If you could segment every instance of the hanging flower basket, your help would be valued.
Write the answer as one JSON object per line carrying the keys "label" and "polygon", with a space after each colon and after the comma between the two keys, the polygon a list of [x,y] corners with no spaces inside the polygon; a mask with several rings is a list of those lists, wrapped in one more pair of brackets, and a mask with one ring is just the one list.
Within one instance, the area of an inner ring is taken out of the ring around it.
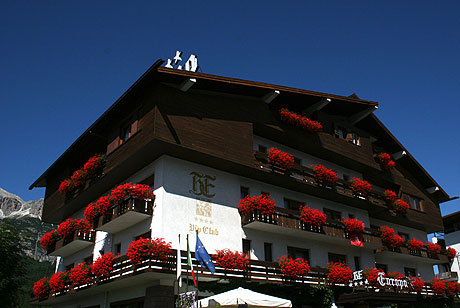
{"label": "hanging flower basket", "polygon": [[269,163],[285,171],[291,169],[294,165],[294,158],[293,156],[289,154],[272,147],[272,148],[268,149],[268,155]]}
{"label": "hanging flower basket", "polygon": [[393,204],[394,211],[398,214],[405,214],[408,212],[409,208],[409,204],[404,201],[401,199],[397,199]]}
{"label": "hanging flower basket", "polygon": [[455,249],[451,247],[448,247],[446,251],[447,256],[450,260],[451,259],[455,258],[456,254],[457,253]]}
{"label": "hanging flower basket", "polygon": [[404,241],[402,237],[398,235],[396,235],[394,229],[387,226],[382,226],[378,229],[381,235],[382,242],[388,247],[393,248],[397,248],[401,247],[404,243]]}
{"label": "hanging flower basket", "polygon": [[279,257],[278,263],[281,269],[281,273],[285,279],[292,280],[301,279],[307,276],[310,271],[310,267],[307,261],[301,258],[291,259],[293,258],[286,256]]}
{"label": "hanging flower basket", "polygon": [[132,242],[129,246],[126,254],[133,264],[138,264],[146,260],[154,260],[165,261],[171,253],[171,243],[167,242],[162,238],[149,239],[140,238],[140,239]]}
{"label": "hanging flower basket", "polygon": [[440,254],[441,250],[442,249],[440,245],[435,243],[430,242],[426,242],[425,245],[429,254],[434,255]]}
{"label": "hanging flower basket", "polygon": [[71,283],[75,286],[79,286],[87,284],[91,282],[92,278],[91,270],[91,266],[85,263],[81,263],[71,269],[70,271],[69,278]]}
{"label": "hanging flower basket", "polygon": [[392,159],[390,155],[387,153],[381,153],[377,156],[379,161],[379,162],[383,169],[388,170],[395,168],[395,163]]}
{"label": "hanging flower basket", "polygon": [[342,221],[340,221],[344,224],[345,228],[345,231],[351,233],[360,233],[364,231],[365,227],[364,223],[361,221],[355,218],[342,218]]}
{"label": "hanging flower basket", "polygon": [[269,195],[262,194],[258,196],[251,196],[253,197],[247,196],[240,200],[238,207],[239,211],[242,215],[248,215],[252,213],[257,210],[261,215],[265,215],[267,216],[275,214],[275,204],[276,204],[274,199]]}
{"label": "hanging flower basket", "polygon": [[216,260],[217,266],[224,268],[226,270],[241,270],[245,271],[249,264],[249,260],[245,254],[241,252],[236,252],[238,251],[233,252],[227,248],[222,250],[216,250],[217,254]]}
{"label": "hanging flower basket", "polygon": [[339,284],[348,284],[351,279],[352,279],[353,275],[353,273],[346,263],[328,263],[328,270],[327,279],[329,283],[330,284],[334,285]]}
{"label": "hanging flower basket", "polygon": [[384,195],[385,199],[391,203],[391,204],[395,202],[397,198],[397,194],[393,191],[388,189],[384,192]]}
{"label": "hanging flower basket", "polygon": [[351,182],[351,188],[353,192],[354,193],[358,195],[366,196],[370,193],[372,189],[372,185],[368,182],[364,180],[362,180],[358,178],[353,178]]}
{"label": "hanging flower basket", "polygon": [[424,245],[423,242],[414,238],[410,240],[409,240],[407,244],[408,249],[412,251],[420,252],[422,249]]}
{"label": "hanging flower basket", "polygon": [[311,208],[306,205],[304,206],[300,206],[300,220],[306,224],[307,226],[322,227],[326,222],[326,215],[320,211],[316,209]]}
{"label": "hanging flower basket", "polygon": [[317,132],[321,131],[323,127],[321,123],[317,121],[310,120],[308,117],[302,116],[294,112],[290,111],[284,108],[279,110],[279,113],[282,121],[303,130],[310,132]]}
{"label": "hanging flower basket", "polygon": [[112,252],[108,252],[96,259],[93,263],[91,269],[92,273],[98,278],[108,278],[113,270],[113,265],[115,260],[115,256]]}

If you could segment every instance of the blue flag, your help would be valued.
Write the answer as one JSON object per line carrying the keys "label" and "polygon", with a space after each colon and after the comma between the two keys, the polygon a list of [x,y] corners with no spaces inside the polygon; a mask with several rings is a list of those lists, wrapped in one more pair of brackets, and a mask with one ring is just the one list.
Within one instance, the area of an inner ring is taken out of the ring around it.
{"label": "blue flag", "polygon": [[206,250],[204,246],[200,240],[197,232],[196,237],[195,258],[196,260],[200,262],[201,266],[208,268],[213,275],[215,272],[215,267],[210,256]]}

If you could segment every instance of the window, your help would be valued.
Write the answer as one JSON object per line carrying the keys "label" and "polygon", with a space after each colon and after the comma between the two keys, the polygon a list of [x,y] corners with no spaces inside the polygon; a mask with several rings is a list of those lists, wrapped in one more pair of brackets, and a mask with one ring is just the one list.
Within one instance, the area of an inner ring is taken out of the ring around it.
{"label": "window", "polygon": [[340,212],[333,210],[325,208],[324,207],[323,211],[325,215],[326,213],[327,221],[333,222],[340,221],[342,216]]}
{"label": "window", "polygon": [[151,239],[151,230],[148,231],[142,234],[135,237],[135,240],[137,240],[141,238],[147,239]]}
{"label": "window", "polygon": [[270,262],[274,261],[273,260],[272,255],[272,243],[266,243],[265,241],[264,246],[264,260]]}
{"label": "window", "polygon": [[337,263],[347,263],[346,256],[346,255],[332,253],[328,253],[328,262]]}
{"label": "window", "polygon": [[361,269],[361,265],[360,258],[359,256],[354,256],[354,258],[355,270],[359,270]]}
{"label": "window", "polygon": [[421,211],[422,211],[422,204],[421,199],[418,198],[413,196],[409,196],[409,201],[410,199],[409,205],[410,203],[410,208],[415,209]]}
{"label": "window", "polygon": [[353,144],[359,146],[360,146],[360,138],[356,133],[352,133],[351,135],[351,139],[349,141]]}
{"label": "window", "polygon": [[259,145],[258,147],[258,151],[263,153],[267,153],[267,147],[263,146],[264,145]]}
{"label": "window", "polygon": [[296,210],[299,210],[300,206],[304,204],[303,203],[299,201],[292,200],[290,199],[284,198],[284,208]]}
{"label": "window", "polygon": [[299,258],[301,258],[308,262],[309,262],[309,250],[307,249],[298,248],[294,247],[287,247],[288,256],[294,259]]}
{"label": "window", "polygon": [[83,262],[89,265],[91,265],[93,262],[93,255],[92,255],[90,256],[89,256],[85,258],[84,258]]}
{"label": "window", "polygon": [[246,239],[243,239],[242,242],[243,249],[243,253],[246,254],[246,255],[249,259],[251,255],[251,241]]}
{"label": "window", "polygon": [[245,197],[249,195],[249,189],[250,188],[246,187],[241,186],[240,189],[240,199],[244,199]]}
{"label": "window", "polygon": [[121,243],[116,243],[118,244],[115,244],[114,248],[114,252],[116,255],[119,254],[121,255]]}
{"label": "window", "polygon": [[120,143],[122,143],[129,139],[130,136],[131,138],[131,123],[127,123],[121,127],[120,138]]}
{"label": "window", "polygon": [[410,238],[409,239],[409,234],[407,233],[402,232],[398,232],[398,235],[402,237],[405,242],[409,240]]}
{"label": "window", "polygon": [[335,130],[335,136],[338,138],[343,139],[355,145],[360,146],[360,138],[358,134],[342,127],[336,127]]}
{"label": "window", "polygon": [[382,264],[376,263],[375,266],[377,269],[384,270],[382,271],[388,272],[388,266],[386,264]]}
{"label": "window", "polygon": [[410,276],[415,277],[416,275],[416,269],[412,268],[409,268],[405,267],[404,270],[405,276],[409,276],[410,278]]}

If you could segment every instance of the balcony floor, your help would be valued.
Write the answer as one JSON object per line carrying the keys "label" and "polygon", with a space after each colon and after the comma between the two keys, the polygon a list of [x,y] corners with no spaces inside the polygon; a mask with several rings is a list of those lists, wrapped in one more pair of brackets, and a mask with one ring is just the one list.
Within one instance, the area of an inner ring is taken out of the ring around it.
{"label": "balcony floor", "polygon": [[81,250],[91,246],[94,245],[94,242],[85,240],[76,239],[71,242],[55,250],[48,255],[53,256],[58,256],[65,257],[73,254]]}
{"label": "balcony floor", "polygon": [[141,213],[134,211],[129,211],[125,213],[95,229],[98,231],[103,231],[111,233],[115,233],[119,232],[136,224],[153,216],[145,213]]}

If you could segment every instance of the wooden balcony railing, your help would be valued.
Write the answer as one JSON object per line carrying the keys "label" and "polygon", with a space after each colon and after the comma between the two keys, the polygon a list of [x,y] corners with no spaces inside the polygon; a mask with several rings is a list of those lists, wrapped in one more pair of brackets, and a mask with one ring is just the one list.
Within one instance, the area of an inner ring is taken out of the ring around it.
{"label": "wooden balcony railing", "polygon": [[[298,236],[308,236],[306,232],[313,234],[322,235],[337,239],[349,240],[349,235],[342,224],[331,222],[327,222],[323,227],[315,227],[307,225],[300,220],[300,216],[298,211],[275,207],[275,214],[271,215],[263,215],[256,211],[255,211],[249,215],[242,217],[242,227],[258,228],[250,225],[257,222],[267,224],[267,225],[260,228],[266,231],[270,229],[268,225],[273,225],[273,232],[278,232],[278,227],[280,227],[298,231]],[[363,233],[363,239],[365,247],[373,248],[382,247],[382,241],[378,234],[368,228]]]}
{"label": "wooden balcony railing", "polygon": [[[63,292],[50,294],[48,298],[40,301],[36,298],[31,301],[31,304],[50,305],[69,300],[70,296],[89,294],[94,294],[96,288],[103,286],[103,290],[110,290],[110,283],[124,279],[128,279],[137,277],[142,274],[146,276],[141,280],[144,284],[148,279],[155,280],[162,278],[166,275],[170,278],[175,278],[176,274],[177,250],[172,250],[170,255],[163,261],[148,259],[136,265],[132,264],[130,260],[125,256],[121,256],[115,259],[114,265],[109,277],[103,278],[93,277],[88,284],[78,286],[68,285]],[[206,269],[201,267],[194,257],[194,253],[192,251],[192,260],[196,274],[198,280],[210,281],[238,279],[254,281],[265,283],[312,284],[317,285],[327,285],[327,269],[319,267],[312,267],[307,276],[296,280],[286,280],[281,273],[280,267],[277,262],[270,262],[254,260],[250,260],[247,270],[227,270],[216,265],[216,271],[213,275]],[[187,273],[190,269],[187,264],[187,251],[181,251],[181,263],[182,277],[185,278]],[[416,294],[410,290],[398,291],[395,289],[387,289],[391,292],[401,292],[407,294]],[[433,294],[429,288],[425,287],[423,294]],[[215,260],[215,255],[210,256]]]}
{"label": "wooden balcony railing", "polygon": [[152,216],[153,212],[153,208],[154,200],[147,200],[135,199],[131,197],[117,204],[112,207],[109,215],[104,215],[99,218],[98,225],[96,230],[105,231],[111,233],[115,233],[134,225]]}
{"label": "wooden balcony railing", "polygon": [[454,281],[458,281],[458,274],[457,272],[453,272],[449,271],[450,272],[444,272],[436,274],[435,273],[435,278],[437,278],[443,280]]}
{"label": "wooden balcony railing", "polygon": [[66,239],[61,239],[56,242],[55,246],[47,251],[48,255],[53,256],[59,256],[64,257],[72,254],[80,250],[93,245],[95,240],[95,231],[91,231],[88,233],[80,232],[76,232],[72,237],[64,238]]}
{"label": "wooden balcony railing", "polygon": [[376,250],[376,254],[390,254],[394,257],[400,256],[398,257],[405,259],[410,259],[419,261],[424,259],[426,261],[433,264],[448,263],[449,261],[447,255],[442,252],[439,254],[431,254],[424,248],[420,251],[414,251],[410,250],[405,246],[403,246],[398,248],[386,247],[381,248]]}

